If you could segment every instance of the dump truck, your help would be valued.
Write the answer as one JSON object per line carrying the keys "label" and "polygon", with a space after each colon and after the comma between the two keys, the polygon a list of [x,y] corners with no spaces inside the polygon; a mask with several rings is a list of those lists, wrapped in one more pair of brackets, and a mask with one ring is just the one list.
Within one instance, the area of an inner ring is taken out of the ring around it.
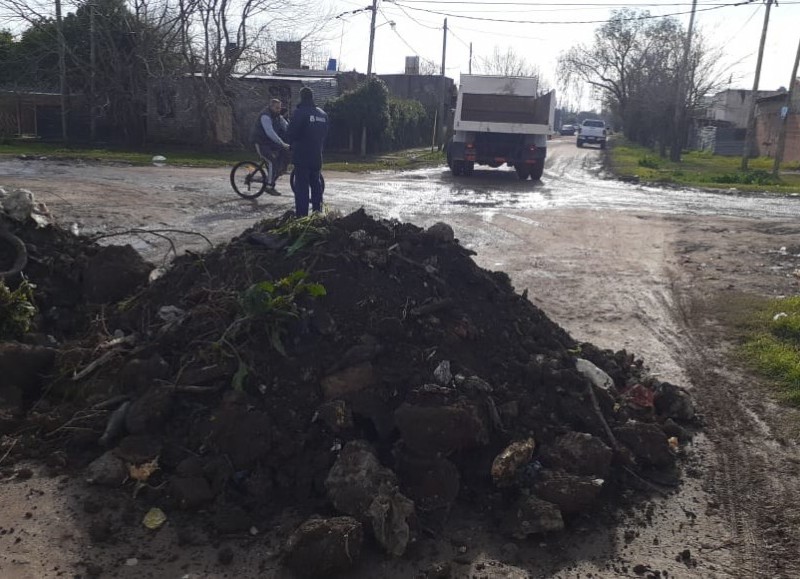
{"label": "dump truck", "polygon": [[472,176],[476,164],[498,167],[504,164],[513,167],[521,181],[530,178],[537,180],[542,176],[546,155],[548,138],[553,132],[555,105],[555,91],[541,92],[537,78],[481,75],[461,75],[456,109],[453,118],[452,136],[447,145],[447,163],[454,176]]}

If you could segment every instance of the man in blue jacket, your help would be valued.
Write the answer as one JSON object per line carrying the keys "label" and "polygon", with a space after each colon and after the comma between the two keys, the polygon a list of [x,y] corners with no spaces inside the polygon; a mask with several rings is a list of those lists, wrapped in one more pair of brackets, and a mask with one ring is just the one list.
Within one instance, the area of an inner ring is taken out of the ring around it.
{"label": "man in blue jacket", "polygon": [[296,213],[298,217],[307,216],[309,211],[309,188],[311,209],[316,212],[321,211],[322,205],[322,187],[321,176],[323,144],[328,130],[328,115],[314,103],[312,90],[304,86],[300,92],[300,102],[295,111],[289,126],[288,140],[291,146],[295,171],[295,185],[294,189]]}

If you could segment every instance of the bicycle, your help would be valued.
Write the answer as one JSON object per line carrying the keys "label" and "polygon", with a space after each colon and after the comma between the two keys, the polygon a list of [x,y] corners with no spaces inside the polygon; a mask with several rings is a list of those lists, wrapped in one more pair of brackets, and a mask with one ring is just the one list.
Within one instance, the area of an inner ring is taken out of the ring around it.
{"label": "bicycle", "polygon": [[[263,159],[259,162],[255,162],[247,160],[237,163],[232,169],[230,175],[230,180],[232,187],[237,194],[244,199],[253,200],[262,195],[267,189],[269,182],[268,178],[272,175],[273,167],[273,162],[268,159]],[[290,187],[294,193],[296,189],[296,177],[294,168],[290,175]],[[325,188],[325,180],[321,173],[320,178],[323,193]]]}

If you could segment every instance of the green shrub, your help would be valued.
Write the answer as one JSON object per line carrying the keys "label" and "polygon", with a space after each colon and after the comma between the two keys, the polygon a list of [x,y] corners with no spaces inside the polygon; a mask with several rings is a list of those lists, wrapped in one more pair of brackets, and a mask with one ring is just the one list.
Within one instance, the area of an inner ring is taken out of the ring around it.
{"label": "green shrub", "polygon": [[658,159],[649,155],[646,155],[638,160],[638,165],[645,168],[656,169],[660,169],[660,163]]}
{"label": "green shrub", "polygon": [[0,282],[0,340],[19,339],[30,330],[31,324],[36,312],[33,299],[33,287],[27,280],[23,280],[16,290],[11,291],[1,279]]}
{"label": "green shrub", "polygon": [[750,185],[777,185],[780,181],[774,177],[768,172],[764,170],[753,170],[753,171],[726,173],[716,176],[713,180],[719,183],[741,184]]}

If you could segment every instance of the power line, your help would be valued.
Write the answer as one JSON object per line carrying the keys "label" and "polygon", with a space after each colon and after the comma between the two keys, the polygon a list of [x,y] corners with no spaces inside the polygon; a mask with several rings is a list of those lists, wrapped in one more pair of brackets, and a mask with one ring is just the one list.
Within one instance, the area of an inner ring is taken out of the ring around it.
{"label": "power line", "polygon": [[470,48],[470,44],[461,39],[452,29],[452,27],[448,27],[448,32],[457,40],[463,45],[467,48]]}
{"label": "power line", "polygon": [[[537,20],[499,19],[473,16],[409,6],[404,6],[408,9],[442,16],[487,22],[518,24],[606,24],[610,19],[598,20],[576,21],[549,21]],[[650,14],[624,18],[615,19],[615,21],[637,21],[690,14],[691,10],[658,15],[650,15]],[[715,6],[696,10],[696,12],[705,12],[730,7],[734,7],[751,4],[752,0],[735,3]],[[394,4],[399,7],[402,5],[395,1]]]}

